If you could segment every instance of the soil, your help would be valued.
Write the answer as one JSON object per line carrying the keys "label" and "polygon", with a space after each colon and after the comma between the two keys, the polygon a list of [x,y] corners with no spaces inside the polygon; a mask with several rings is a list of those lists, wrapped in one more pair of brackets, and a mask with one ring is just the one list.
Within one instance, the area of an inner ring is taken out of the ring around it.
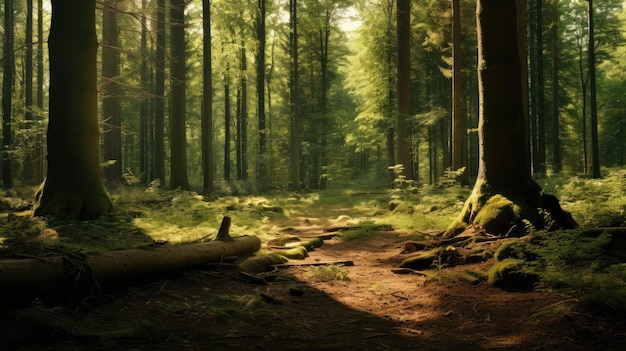
{"label": "soil", "polygon": [[[67,326],[56,328],[45,323],[36,329],[31,322],[21,329],[14,321],[9,334],[5,329],[1,350],[352,350],[619,350],[626,349],[626,322],[612,313],[574,308],[572,297],[546,291],[508,292],[494,287],[483,281],[473,284],[461,279],[459,273],[470,270],[487,271],[490,261],[454,267],[434,267],[419,274],[395,274],[391,270],[407,257],[402,251],[405,234],[386,230],[363,238],[344,241],[336,237],[325,240],[324,245],[310,252],[306,260],[289,262],[303,265],[279,269],[265,276],[268,285],[258,285],[239,279],[232,271],[232,267],[205,267],[152,279],[92,296],[74,310],[64,308],[46,309],[62,316]],[[306,224],[293,227],[289,235],[315,235],[325,230],[311,218]],[[321,268],[305,264],[352,260],[353,265]]]}

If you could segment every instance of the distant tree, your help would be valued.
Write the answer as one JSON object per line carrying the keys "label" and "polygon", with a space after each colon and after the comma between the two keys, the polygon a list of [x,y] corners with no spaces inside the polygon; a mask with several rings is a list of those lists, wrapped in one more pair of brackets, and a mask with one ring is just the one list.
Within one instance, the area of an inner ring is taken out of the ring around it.
{"label": "distant tree", "polygon": [[561,143],[560,138],[560,125],[559,110],[560,106],[559,91],[559,41],[559,31],[558,31],[560,19],[559,18],[559,0],[553,0],[550,5],[549,45],[551,50],[551,61],[552,71],[551,75],[552,89],[551,93],[552,97],[552,131],[551,136],[553,160],[552,168],[553,172],[557,173],[561,172],[562,168]]}
{"label": "distant tree", "polygon": [[589,78],[590,100],[590,115],[591,133],[592,169],[592,178],[601,178],[598,135],[598,113],[596,91],[596,64],[594,30],[594,11],[593,0],[587,0],[588,4],[588,70]]}
{"label": "distant tree", "polygon": [[409,138],[411,134],[411,128],[408,120],[411,113],[411,80],[410,53],[411,49],[410,42],[411,29],[410,24],[411,8],[409,0],[397,0],[397,109],[396,132],[396,161],[404,166],[403,175],[410,180],[414,179],[414,174],[412,167]]}
{"label": "distant tree", "polygon": [[468,179],[467,158],[467,119],[465,107],[465,100],[463,94],[462,70],[461,25],[461,11],[460,0],[452,0],[452,35],[453,39],[452,48],[453,71],[452,82],[452,97],[453,95],[452,106],[453,113],[452,124],[452,168],[455,170],[466,168],[459,180],[463,185],[467,185],[469,181]]}
{"label": "distant tree", "polygon": [[3,67],[2,98],[2,128],[3,132],[2,153],[2,173],[3,187],[7,189],[11,188],[13,184],[11,163],[12,135],[12,98],[15,68],[14,47],[14,13],[13,0],[4,0],[4,26]]}
{"label": "distant tree", "polygon": [[266,73],[265,75],[266,65],[266,0],[257,0],[258,7],[255,18],[256,33],[258,44],[256,55],[256,82],[257,104],[257,109],[259,136],[259,149],[257,160],[257,186],[259,190],[266,191],[268,186],[267,153],[267,140],[265,96]]}
{"label": "distant tree", "polygon": [[171,69],[170,84],[171,89],[170,104],[170,188],[174,188],[189,189],[189,184],[187,170],[187,156],[186,117],[186,70],[185,25],[185,0],[170,0],[170,53],[171,61],[170,65]]}
{"label": "distant tree", "polygon": [[115,7],[118,0],[107,0],[102,11],[102,83],[101,87],[102,93],[102,119],[104,127],[103,137],[104,149],[104,160],[107,164],[104,168],[104,178],[108,181],[119,181],[122,176],[122,128],[121,107],[119,102],[120,56],[118,37],[119,29],[117,17],[118,10]]}
{"label": "distant tree", "polygon": [[203,93],[202,102],[203,100],[202,119],[202,157],[203,179],[203,191],[206,195],[212,193],[214,189],[214,176],[213,167],[214,163],[213,150],[213,89],[212,76],[211,23],[211,0],[203,0]]}
{"label": "distant tree", "polygon": [[528,223],[538,229],[570,228],[577,225],[572,218],[560,208],[558,201],[555,197],[544,193],[539,185],[532,179],[530,162],[528,130],[525,70],[525,49],[524,0],[504,1],[478,0],[477,5],[480,117],[479,125],[480,151],[479,173],[472,192],[459,217],[445,232],[445,236],[455,235],[470,226],[483,229],[489,233],[501,235],[505,234],[518,235],[525,233]]}
{"label": "distant tree", "polygon": [[[143,92],[140,104],[139,119],[139,144],[139,167],[141,183],[147,186],[148,180],[152,180],[153,170],[153,164],[150,152],[152,149],[152,133],[150,113],[150,103],[149,92],[151,79],[148,64],[148,38],[147,16],[143,15],[140,21],[141,26],[140,47],[141,60],[140,67],[140,86]],[[141,0],[141,8],[144,13],[147,9],[147,0]]]}
{"label": "distant tree", "polygon": [[290,0],[289,4],[290,12],[290,55],[291,59],[290,82],[290,103],[291,104],[289,133],[290,137],[289,142],[290,172],[290,190],[300,190],[300,133],[299,86],[299,80],[298,28],[298,4],[297,0]]}
{"label": "distant tree", "polygon": [[48,42],[50,67],[50,93],[49,122],[47,135],[48,151],[48,168],[47,177],[38,195],[38,201],[34,208],[35,215],[65,217],[87,220],[107,214],[112,207],[112,203],[104,189],[101,177],[99,151],[99,128],[97,108],[97,51],[98,45],[95,22],[95,0],[84,0],[71,2],[62,0],[52,0],[52,23]]}
{"label": "distant tree", "polygon": [[165,72],[166,28],[166,0],[157,0],[157,13],[155,26],[156,30],[156,52],[155,75],[155,97],[154,101],[155,105],[154,128],[154,178],[160,180],[161,184],[165,184],[165,125]]}

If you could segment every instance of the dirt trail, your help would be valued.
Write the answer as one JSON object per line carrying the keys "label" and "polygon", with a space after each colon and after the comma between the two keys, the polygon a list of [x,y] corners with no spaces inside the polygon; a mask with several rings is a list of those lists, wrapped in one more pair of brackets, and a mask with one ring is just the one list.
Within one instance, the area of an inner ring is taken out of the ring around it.
{"label": "dirt trail", "polygon": [[[593,349],[620,350],[626,347],[624,322],[605,314],[601,316],[590,312],[548,313],[567,305],[568,297],[546,292],[512,293],[493,288],[485,282],[474,285],[455,277],[455,273],[471,269],[482,270],[482,265],[427,270],[427,277],[415,274],[394,274],[390,270],[404,258],[400,251],[403,235],[386,230],[366,238],[346,241],[336,238],[326,240],[323,246],[313,251],[302,263],[353,260],[354,266],[325,268],[302,266],[281,269],[272,275],[273,280],[267,286],[256,285],[236,279],[224,268],[219,270],[209,267],[152,280],[90,299],[75,312],[59,311],[69,319],[73,332],[54,330],[44,326],[41,330],[12,328],[10,339],[1,350],[309,350],[588,350]],[[309,235],[322,232],[323,227],[313,225],[294,226],[289,234]]]}

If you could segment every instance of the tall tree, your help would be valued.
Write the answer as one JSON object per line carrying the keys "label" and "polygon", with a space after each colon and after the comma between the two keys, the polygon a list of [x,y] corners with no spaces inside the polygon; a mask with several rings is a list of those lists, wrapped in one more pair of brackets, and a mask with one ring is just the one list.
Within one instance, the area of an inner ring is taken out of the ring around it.
{"label": "tall tree", "polygon": [[[148,34],[147,19],[145,13],[141,18],[140,22],[141,26],[140,49],[141,58],[140,71],[140,86],[144,93],[141,100],[139,113],[140,119],[140,126],[139,139],[140,145],[139,156],[140,160],[139,164],[140,176],[142,184],[147,184],[149,179],[152,179],[151,160],[150,153],[151,147],[151,143],[150,110],[150,100],[147,93],[150,88],[150,75],[147,62],[148,58],[148,51],[147,38]],[[141,9],[145,12],[147,9],[147,0],[141,0]]]}
{"label": "tall tree", "polygon": [[24,86],[25,92],[24,96],[25,102],[25,111],[24,116],[25,124],[25,128],[36,133],[31,133],[27,138],[28,142],[27,144],[29,148],[25,157],[22,176],[25,181],[34,180],[40,182],[42,180],[37,177],[36,168],[37,160],[37,147],[32,147],[36,142],[37,137],[35,120],[33,112],[34,108],[33,103],[33,45],[33,18],[34,12],[32,0],[27,0],[26,5],[26,29],[25,42],[26,46],[24,64]]}
{"label": "tall tree", "polygon": [[99,155],[99,128],[97,108],[97,50],[98,46],[95,22],[95,0],[84,0],[72,2],[61,0],[52,0],[52,23],[48,42],[50,67],[50,93],[49,120],[47,136],[48,150],[48,166],[47,177],[40,191],[34,210],[35,215],[77,218],[85,220],[95,218],[107,214],[112,207],[112,203],[104,189],[101,179]]}
{"label": "tall tree", "polygon": [[154,101],[155,105],[154,126],[154,178],[160,180],[161,184],[165,184],[165,125],[165,72],[166,28],[166,0],[157,0],[156,32],[156,48],[155,81],[155,97]]}
{"label": "tall tree", "polygon": [[552,86],[552,136],[553,164],[552,166],[553,172],[557,173],[561,172],[562,168],[560,133],[559,102],[560,104],[559,93],[559,44],[558,40],[559,16],[558,7],[559,1],[555,0],[551,3],[550,36],[551,58],[552,72],[551,76]]}
{"label": "tall tree", "polygon": [[298,37],[298,4],[297,0],[290,0],[290,54],[291,58],[290,95],[290,103],[291,107],[289,132],[290,138],[289,144],[290,170],[290,190],[300,190],[300,154],[299,99],[299,89]]}
{"label": "tall tree", "polygon": [[[539,185],[532,179],[530,162],[525,83],[525,26],[524,22],[525,0],[511,0],[503,1],[479,0],[477,4],[478,38],[478,67],[480,110],[479,116],[480,159],[478,176],[472,192],[459,217],[443,235],[455,235],[470,226],[483,229],[489,233],[519,235],[525,232],[525,221],[531,222],[536,229],[559,227],[572,227],[576,225],[572,218],[560,208],[558,201],[555,197],[544,193]],[[554,222],[548,221],[542,213],[547,213]]]}
{"label": "tall tree", "polygon": [[545,89],[543,55],[543,4],[542,0],[536,0],[536,16],[535,20],[536,30],[536,53],[535,57],[536,63],[537,90],[536,99],[536,133],[537,140],[535,141],[537,145],[536,150],[536,154],[533,155],[534,173],[540,176],[546,175],[546,165],[545,148],[546,144],[545,125],[545,100],[544,95]]}
{"label": "tall tree", "polygon": [[104,169],[104,178],[108,181],[120,181],[122,174],[122,132],[121,107],[119,101],[120,55],[118,39],[119,30],[117,16],[118,11],[115,7],[118,0],[107,0],[103,9],[102,28],[103,32],[102,37],[102,84],[101,88],[103,92],[102,103],[102,119],[105,127],[104,132],[104,159],[107,163]]}
{"label": "tall tree", "polygon": [[2,134],[3,138],[2,147],[2,173],[3,187],[7,189],[12,187],[12,172],[10,152],[12,148],[12,94],[13,90],[15,66],[14,49],[14,0],[4,0],[4,22],[3,71],[2,94]]}
{"label": "tall tree", "polygon": [[44,109],[44,95],[43,91],[44,83],[44,54],[43,45],[44,41],[43,26],[43,0],[37,0],[37,36],[38,40],[37,47],[37,57],[36,100],[36,104],[39,115],[37,118],[38,124],[36,141],[35,146],[35,150],[33,154],[35,165],[35,179],[39,181],[43,180],[44,162],[44,139],[40,127],[42,119],[41,115]]}
{"label": "tall tree", "polygon": [[259,153],[257,159],[257,186],[259,190],[266,191],[268,186],[267,159],[267,152],[265,100],[265,90],[266,76],[265,72],[266,60],[266,0],[257,0],[258,7],[255,22],[258,45],[256,56],[256,80],[257,108],[259,135]]}
{"label": "tall tree", "polygon": [[212,80],[211,19],[211,0],[203,0],[203,89],[202,130],[202,157],[203,179],[203,191],[206,196],[214,191],[213,155],[213,85]]}
{"label": "tall tree", "polygon": [[414,173],[412,169],[410,140],[411,130],[408,120],[411,113],[411,91],[410,42],[411,26],[410,28],[411,2],[408,0],[397,0],[397,94],[396,151],[397,155],[396,159],[398,163],[404,166],[403,176],[410,180],[414,179]]}
{"label": "tall tree", "polygon": [[171,89],[170,108],[170,137],[169,141],[170,147],[170,188],[174,188],[189,189],[187,170],[186,113],[186,63],[185,30],[185,0],[170,0],[170,46],[171,68],[170,85]]}
{"label": "tall tree", "polygon": [[453,68],[452,83],[452,108],[453,112],[452,125],[452,168],[455,170],[466,168],[459,180],[462,185],[468,184],[467,155],[467,117],[465,113],[465,102],[463,96],[462,69],[461,28],[461,11],[460,0],[452,0],[452,61]]}
{"label": "tall tree", "polygon": [[588,0],[588,69],[589,79],[590,101],[590,113],[591,135],[592,167],[592,178],[601,178],[599,154],[598,129],[598,116],[596,90],[596,67],[594,28],[594,11],[593,0]]}

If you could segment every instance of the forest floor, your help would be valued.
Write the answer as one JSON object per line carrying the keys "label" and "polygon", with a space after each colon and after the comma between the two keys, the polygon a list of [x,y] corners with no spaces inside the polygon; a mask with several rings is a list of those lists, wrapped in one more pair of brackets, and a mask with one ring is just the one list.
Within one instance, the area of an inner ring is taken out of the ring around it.
{"label": "forest floor", "polygon": [[[411,253],[404,253],[405,242],[414,239],[414,232],[396,229],[371,231],[367,235],[353,236],[331,235],[304,260],[289,260],[293,265],[265,274],[266,286],[241,280],[232,266],[208,266],[141,280],[129,285],[112,287],[91,296],[74,308],[34,303],[30,309],[5,313],[0,321],[0,350],[274,350],[626,350],[626,318],[612,309],[583,307],[575,294],[549,289],[526,292],[511,292],[496,288],[483,279],[471,283],[466,280],[467,272],[479,272],[485,275],[494,262],[494,257],[482,262],[451,266],[442,263],[423,270],[402,274],[392,272]],[[294,213],[275,221],[264,219],[264,228],[274,228],[274,236],[312,236],[329,233],[328,229],[350,219],[345,208],[329,206],[318,213]],[[352,265],[322,264],[350,260]]]}

